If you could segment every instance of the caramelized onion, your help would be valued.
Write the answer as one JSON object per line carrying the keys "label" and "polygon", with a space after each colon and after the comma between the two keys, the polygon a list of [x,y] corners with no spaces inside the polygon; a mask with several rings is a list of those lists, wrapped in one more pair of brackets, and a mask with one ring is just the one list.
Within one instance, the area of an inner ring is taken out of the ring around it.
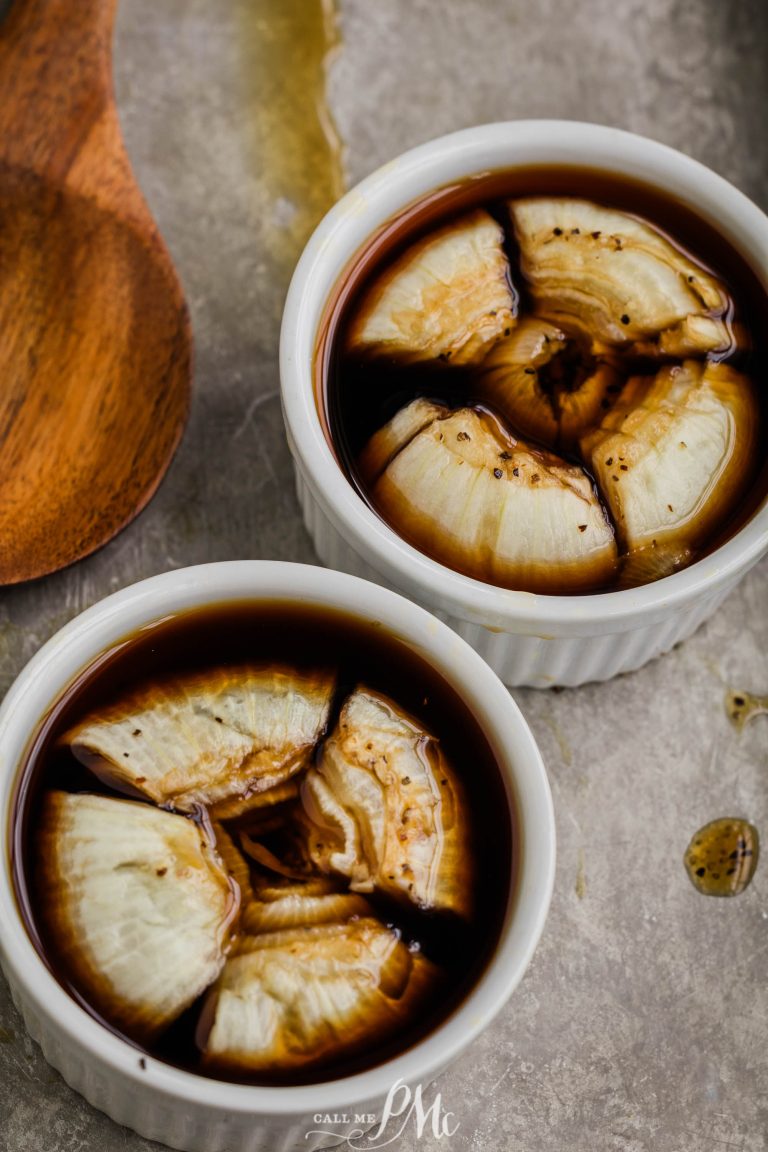
{"label": "caramelized onion", "polygon": [[442,416],[421,429],[392,459],[372,489],[374,501],[384,516],[408,539],[436,559],[482,580],[530,591],[581,591],[607,580],[616,568],[616,551],[613,532],[588,476],[578,467],[514,439],[490,414],[466,407],[452,412],[444,407]]}
{"label": "caramelized onion", "polygon": [[276,667],[244,666],[179,677],[132,693],[113,706],[93,712],[64,737],[77,757],[112,786],[128,788],[159,803],[190,811],[199,805],[208,805],[216,818],[225,816],[229,808],[222,802],[235,802],[230,812],[237,814],[242,799],[278,786],[304,768],[325,726],[335,678],[327,672],[304,672]]}
{"label": "caramelized onion", "polygon": [[510,286],[508,262],[504,253],[502,227],[486,212],[479,209],[412,244],[373,284],[360,304],[349,334],[349,351],[354,354],[392,357],[404,363],[441,360],[455,364],[478,363],[492,343],[514,325],[516,301]]}
{"label": "caramelized onion", "polygon": [[373,1034],[379,1043],[409,1019],[435,983],[438,970],[420,954],[411,953],[397,933],[369,916],[341,924],[323,924],[249,937],[241,942],[239,953],[228,961],[203,1014],[209,1030],[207,1036],[200,1036],[205,1064],[214,1068],[288,1070],[322,1062],[330,1053],[335,1057],[350,1054],[369,1042]]}
{"label": "caramelized onion", "polygon": [[43,905],[57,951],[101,1013],[136,1039],[148,1040],[168,1026],[217,977],[223,965],[229,925],[237,909],[237,887],[229,881],[220,860],[199,827],[189,819],[142,803],[82,793],[51,792],[45,796],[39,838],[38,883]]}
{"label": "caramelized onion", "polygon": [[618,532],[628,552],[672,546],[672,551],[696,547],[735,510],[749,481],[755,455],[758,418],[756,395],[748,378],[726,365],[690,361],[661,369],[654,378],[634,377],[627,382],[614,408],[606,415],[600,427],[582,440],[582,448],[610,508]]}
{"label": "caramelized onion", "polygon": [[597,346],[612,347],[643,341],[647,352],[658,342],[659,352],[685,354],[730,350],[734,339],[726,318],[728,298],[724,285],[689,259],[656,229],[628,214],[575,198],[537,197],[510,201],[510,212],[520,250],[522,270],[538,314],[553,323],[579,332]]}

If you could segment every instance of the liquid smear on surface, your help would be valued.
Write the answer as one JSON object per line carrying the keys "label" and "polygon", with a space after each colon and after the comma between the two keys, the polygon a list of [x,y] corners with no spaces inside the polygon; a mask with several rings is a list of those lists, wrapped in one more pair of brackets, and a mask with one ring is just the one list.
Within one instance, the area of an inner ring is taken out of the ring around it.
{"label": "liquid smear on surface", "polygon": [[757,865],[759,850],[758,831],[753,825],[740,818],[728,817],[710,822],[698,830],[690,841],[684,857],[684,864],[691,882],[700,893],[711,896],[735,896],[744,891],[751,881]]}
{"label": "liquid smear on surface", "polygon": [[335,0],[256,0],[242,9],[245,35],[244,61],[251,109],[250,118],[251,145],[267,213],[263,236],[270,255],[287,276],[316,224],[345,190],[342,143],[327,101],[327,72],[341,44]]}
{"label": "liquid smear on surface", "polygon": [[757,715],[768,713],[768,695],[759,696],[743,691],[730,691],[726,694],[725,705],[727,714],[736,727],[740,731]]}

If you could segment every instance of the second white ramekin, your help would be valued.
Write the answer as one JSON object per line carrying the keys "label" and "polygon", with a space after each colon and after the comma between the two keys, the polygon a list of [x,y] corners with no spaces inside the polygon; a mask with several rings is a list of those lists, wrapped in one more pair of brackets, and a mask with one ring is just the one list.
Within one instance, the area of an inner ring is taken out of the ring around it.
{"label": "second white ramekin", "polygon": [[768,503],[725,545],[685,570],[644,587],[590,596],[541,596],[486,585],[440,565],[402,540],[358,495],[342,473],[326,439],[316,406],[313,385],[313,359],[324,310],[346,268],[374,232],[409,204],[446,184],[491,170],[539,165],[576,165],[632,177],[663,190],[687,204],[712,225],[743,255],[768,290],[768,219],[751,201],[720,177],[694,160],[657,142],[611,128],[566,121],[521,121],[481,126],[446,136],[414,149],[374,173],[344,197],[320,223],[297,266],[285,305],[280,356],[283,413],[305,522],[323,564],[381,582],[426,606],[464,637],[509,685],[572,686],[634,670],[691,635],[768,549]]}
{"label": "second white ramekin", "polygon": [[[497,677],[461,639],[422,609],[376,585],[321,568],[277,562],[245,561],[205,565],[163,574],[113,594],[72,621],[36,654],[11,688],[0,709],[0,961],[29,1032],[70,1085],[114,1119],[146,1137],[189,1152],[298,1152],[333,1146],[322,1117],[330,1113],[377,1114],[395,1082],[425,1086],[491,1022],[523,975],[544,926],[554,878],[555,836],[551,796],[540,754],[522,715]],[[28,745],[43,717],[71,681],[99,655],[138,630],[180,611],[249,600],[282,600],[337,609],[365,623],[374,623],[423,658],[461,695],[483,730],[498,761],[517,834],[515,879],[508,897],[506,881],[500,888],[507,908],[497,948],[483,974],[451,1016],[421,1041],[381,1065],[358,1074],[320,1084],[274,1088],[245,1086],[202,1077],[142,1054],[87,1013],[55,979],[34,948],[14,897],[9,836],[16,788]]]}

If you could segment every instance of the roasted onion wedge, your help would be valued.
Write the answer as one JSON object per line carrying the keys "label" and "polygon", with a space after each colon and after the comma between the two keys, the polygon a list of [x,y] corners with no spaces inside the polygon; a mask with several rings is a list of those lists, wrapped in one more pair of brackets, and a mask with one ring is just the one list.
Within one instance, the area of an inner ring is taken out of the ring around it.
{"label": "roasted onion wedge", "polygon": [[723,285],[713,276],[691,261],[658,231],[633,216],[582,199],[537,197],[510,201],[510,211],[521,255],[521,265],[538,314],[551,322],[579,332],[599,345],[614,346],[643,341],[646,353],[656,346],[661,354],[674,354],[675,347],[688,355],[730,350],[734,339],[726,318],[729,298]]}
{"label": "roasted onion wedge", "polygon": [[694,548],[733,512],[748,483],[756,449],[758,411],[754,388],[749,379],[725,364],[685,361],[682,365],[665,367],[653,378],[633,377],[628,381],[615,406],[604,418],[601,427],[582,440],[582,449],[610,507],[617,530],[627,550],[662,549],[674,569],[682,564],[686,549]]}
{"label": "roasted onion wedge", "polygon": [[458,364],[478,363],[492,343],[514,325],[516,302],[510,283],[508,262],[504,253],[502,228],[486,211],[478,210],[442,228],[410,246],[395,263],[378,277],[362,300],[349,332],[348,349],[353,354],[393,357],[403,363],[443,360]]}
{"label": "roasted onion wedge", "polygon": [[572,447],[609,405],[611,395],[619,390],[621,377],[616,369],[603,358],[595,358],[582,342],[569,337],[563,330],[537,317],[525,317],[509,336],[494,346],[473,381],[476,394],[493,407],[520,436],[533,439],[549,447]]}
{"label": "roasted onion wedge", "polygon": [[386,697],[360,686],[345,702],[336,727],[324,745],[318,763],[309,770],[302,789],[308,816],[308,851],[313,863],[323,871],[348,876],[353,892],[378,891],[421,908],[470,914],[473,882],[463,790],[452,766],[448,763],[437,740]]}
{"label": "roasted onion wedge", "polygon": [[628,552],[624,559],[617,585],[619,589],[632,587],[653,582],[681,570],[689,565],[695,559],[693,550],[672,540],[665,543],[653,543]]}
{"label": "roasted onion wedge", "polygon": [[232,835],[220,824],[213,824],[217,851],[227,873],[237,885],[240,893],[240,910],[238,930],[250,934],[328,922],[342,923],[354,916],[371,915],[371,907],[361,896],[340,890],[337,884],[326,876],[307,875],[302,878],[289,875],[290,868],[277,873],[264,870],[274,864],[281,868],[280,862],[266,849],[255,854],[255,866],[252,853],[253,845],[249,844],[247,852],[243,851],[242,838],[236,833]]}
{"label": "roasted onion wedge", "polygon": [[245,908],[254,897],[249,864],[235,837],[231,836],[227,829],[221,823],[213,823],[211,827],[215,838],[216,851],[227,874],[236,885],[239,893],[239,909],[241,918]]}
{"label": "roasted onion wedge", "polygon": [[229,926],[237,910],[238,892],[200,828],[187,818],[142,803],[82,793],[51,792],[44,797],[38,843],[37,878],[44,916],[55,950],[71,976],[105,1018],[135,1039],[147,1041],[164,1029],[216,979],[223,965]]}
{"label": "roasted onion wedge", "polygon": [[704,355],[712,350],[724,355],[738,348],[745,349],[748,345],[748,338],[742,327],[722,318],[705,315],[690,315],[678,324],[659,334],[658,338],[639,341],[629,346],[628,351],[634,357],[673,359],[679,360]]}
{"label": "roasted onion wedge", "polygon": [[261,791],[254,791],[216,802],[214,810],[216,820],[240,821],[244,818],[255,822],[277,812],[283,812],[299,794],[300,782],[294,776]]}
{"label": "roasted onion wedge", "polygon": [[281,881],[277,878],[256,880],[252,898],[243,909],[241,923],[246,932],[253,934],[324,923],[343,923],[352,918],[371,914],[371,907],[363,897],[354,893],[339,890],[333,882],[324,877],[316,877],[305,881],[287,880]]}
{"label": "roasted onion wedge", "polygon": [[369,484],[376,481],[397,453],[415,437],[417,433],[437,419],[445,415],[444,406],[423,398],[418,398],[400,409],[393,418],[374,434],[365,446],[358,463],[361,473]]}
{"label": "roasted onion wedge", "polygon": [[436,984],[439,971],[419,953],[411,953],[397,932],[368,917],[341,924],[326,924],[248,937],[241,943],[239,953],[228,961],[203,1010],[199,1038],[206,1068],[288,1071],[352,1054],[376,1036],[377,1044],[406,1023]]}
{"label": "roasted onion wedge", "polygon": [[546,386],[546,371],[567,346],[568,338],[562,330],[536,317],[524,317],[508,338],[497,343],[490,351],[476,377],[477,393],[497,410],[521,436],[529,437],[552,447],[556,444],[559,431],[555,405],[554,390]]}
{"label": "roasted onion wedge", "polygon": [[585,591],[610,579],[616,566],[616,549],[611,526],[585,472],[547,452],[535,450],[514,439],[489,413],[467,407],[453,411],[443,408],[444,415],[421,429],[392,460],[372,488],[373,499],[380,512],[403,536],[437,560],[481,580],[523,590],[571,592]]}
{"label": "roasted onion wedge", "polygon": [[240,666],[180,677],[133,693],[111,707],[94,712],[65,736],[75,755],[110,785],[145,795],[156,802],[189,811],[197,805],[207,805],[213,817],[239,814],[239,806],[234,801],[279,785],[304,767],[325,726],[335,677],[327,672],[303,672],[275,667]]}

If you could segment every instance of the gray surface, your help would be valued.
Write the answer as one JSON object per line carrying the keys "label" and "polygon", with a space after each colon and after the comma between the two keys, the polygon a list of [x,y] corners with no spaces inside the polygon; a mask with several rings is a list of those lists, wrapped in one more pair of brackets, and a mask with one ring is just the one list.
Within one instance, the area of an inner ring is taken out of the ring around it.
{"label": "gray surface", "polygon": [[[461,1127],[450,1141],[405,1134],[395,1148],[525,1152],[694,1152],[725,1147],[754,1152],[767,1147],[768,1113],[768,862],[745,894],[734,901],[707,900],[695,893],[682,871],[681,856],[694,828],[719,814],[747,814],[768,837],[766,718],[759,718],[739,737],[722,706],[727,687],[768,691],[768,565],[761,565],[699,634],[665,659],[611,684],[553,694],[517,692],[549,768],[557,812],[559,855],[554,901],[543,942],[521,987],[497,1023],[438,1083]],[[265,0],[122,0],[116,40],[116,82],[125,135],[138,176],[176,260],[192,307],[197,353],[195,400],[186,439],[158,496],[136,523],[104,551],[69,571],[31,586],[0,592],[0,687],[5,687],[43,640],[75,613],[117,587],[159,571],[204,560],[257,556],[313,562],[313,552],[299,520],[277,401],[277,335],[283,294],[309,209],[285,202],[259,129],[263,117],[279,118],[283,100],[312,101],[287,71],[266,110],[257,101]],[[344,0],[341,6],[343,44],[331,71],[330,100],[346,149],[347,172],[354,180],[411,144],[450,129],[490,119],[562,115],[615,124],[657,137],[698,157],[768,207],[765,50],[768,21],[764,0],[517,0],[492,4],[473,0]],[[0,1004],[0,1143],[11,1152],[137,1152],[151,1145],[108,1121],[69,1090],[27,1037],[2,984]],[[304,173],[305,195],[315,173]]]}

